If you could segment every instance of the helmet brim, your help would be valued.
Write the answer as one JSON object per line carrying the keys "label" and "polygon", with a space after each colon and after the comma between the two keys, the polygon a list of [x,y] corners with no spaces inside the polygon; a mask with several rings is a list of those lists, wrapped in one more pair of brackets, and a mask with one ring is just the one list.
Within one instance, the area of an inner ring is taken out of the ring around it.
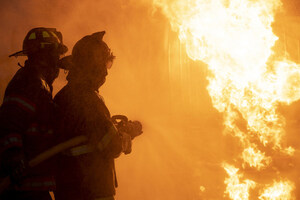
{"label": "helmet brim", "polygon": [[19,51],[8,56],[10,57],[15,56],[15,57],[22,56],[27,56],[27,54],[25,54],[24,50],[20,50],[22,51]]}

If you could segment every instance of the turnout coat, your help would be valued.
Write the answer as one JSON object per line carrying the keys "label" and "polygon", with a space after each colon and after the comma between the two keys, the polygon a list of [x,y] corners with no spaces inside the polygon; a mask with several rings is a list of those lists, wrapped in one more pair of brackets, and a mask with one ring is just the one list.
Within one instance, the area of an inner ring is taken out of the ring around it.
{"label": "turnout coat", "polygon": [[[52,86],[48,84],[42,76],[30,63],[26,62],[24,67],[20,68],[8,85],[6,89],[3,102],[0,108],[0,152],[1,176],[8,176],[7,172],[13,159],[24,157],[23,158],[28,161],[53,146],[54,132],[53,133],[54,113],[54,104],[52,100]],[[50,159],[33,168],[27,170],[25,175],[17,185],[12,185],[11,189],[19,191],[46,191],[55,189],[55,182],[53,176],[53,161]]]}
{"label": "turnout coat", "polygon": [[57,114],[57,131],[61,142],[65,141],[79,135],[84,135],[88,137],[88,142],[63,152],[59,157],[59,164],[57,176],[57,188],[56,199],[92,199],[106,197],[112,197],[115,193],[115,188],[117,184],[115,173],[114,158],[118,157],[122,151],[122,142],[120,137],[110,118],[110,113],[105,104],[101,96],[94,89],[87,87],[82,83],[70,81],[56,96],[54,100],[58,107]]}

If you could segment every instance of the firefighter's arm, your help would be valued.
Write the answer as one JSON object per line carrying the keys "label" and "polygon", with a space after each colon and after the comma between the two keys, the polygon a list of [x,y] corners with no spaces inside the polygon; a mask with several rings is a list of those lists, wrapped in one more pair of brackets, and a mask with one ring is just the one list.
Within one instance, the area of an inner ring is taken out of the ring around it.
{"label": "firefighter's arm", "polygon": [[25,97],[20,95],[7,95],[4,99],[2,106],[0,108],[0,127],[1,131],[0,138],[0,151],[1,169],[2,173],[11,175],[12,181],[16,181],[22,173],[26,165],[26,161],[25,156],[23,150],[23,136],[24,132],[28,127],[31,119],[35,112],[35,104],[30,101]]}
{"label": "firefighter's arm", "polygon": [[110,157],[117,158],[123,151],[126,155],[127,154],[131,152],[131,144],[132,146],[130,134],[129,135],[124,132],[119,132],[113,124],[110,124],[110,125],[105,134],[102,138],[98,143],[97,146],[98,150],[99,150],[104,153],[105,156]]}
{"label": "firefighter's arm", "polygon": [[41,101],[41,97],[44,91],[43,86],[39,80],[33,80],[28,83],[24,84],[17,80],[7,87],[4,98],[3,103],[0,108],[0,135],[1,139],[0,146],[0,154],[11,148],[21,148],[24,146],[22,141],[25,131],[29,129],[32,124],[32,121],[37,111],[37,104]]}
{"label": "firefighter's arm", "polygon": [[104,157],[113,158],[117,158],[123,152],[128,153],[131,148],[131,142],[130,137],[126,137],[125,132],[124,134],[117,129],[103,107],[99,105],[99,110],[95,111],[95,107],[94,110],[91,110],[91,107],[85,107],[82,113],[82,118],[84,122],[85,126],[84,131],[89,139],[89,143],[101,153]]}
{"label": "firefighter's arm", "polygon": [[[128,154],[131,153],[132,149],[132,140],[137,136],[138,136],[143,133],[142,128],[142,124],[138,121],[129,121],[127,117],[123,115],[114,115],[109,122],[109,131],[107,131],[107,133],[105,137],[103,137],[104,141],[108,138],[109,135],[115,135],[116,139],[111,142],[112,146],[115,146],[120,147],[118,148],[114,148],[116,149],[120,149],[121,146],[121,150],[124,154]],[[102,143],[100,143],[100,147],[98,144],[101,150],[102,146]]]}

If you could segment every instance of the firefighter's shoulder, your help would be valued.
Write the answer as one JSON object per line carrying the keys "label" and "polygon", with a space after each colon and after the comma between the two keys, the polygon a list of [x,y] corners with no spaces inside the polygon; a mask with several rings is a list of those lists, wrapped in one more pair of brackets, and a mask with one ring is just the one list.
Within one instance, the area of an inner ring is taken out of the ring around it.
{"label": "firefighter's shoulder", "polygon": [[34,74],[30,74],[29,72],[22,68],[17,71],[17,72],[13,78],[9,83],[5,91],[5,94],[3,102],[4,105],[16,105],[29,112],[35,113],[37,103],[39,102],[42,96],[50,97],[50,93],[49,89],[42,78]]}
{"label": "firefighter's shoulder", "polygon": [[45,80],[35,71],[25,67],[18,70],[12,79],[9,83],[6,90],[6,93],[14,93],[27,94],[36,93],[40,90],[44,90],[49,91],[49,87]]}

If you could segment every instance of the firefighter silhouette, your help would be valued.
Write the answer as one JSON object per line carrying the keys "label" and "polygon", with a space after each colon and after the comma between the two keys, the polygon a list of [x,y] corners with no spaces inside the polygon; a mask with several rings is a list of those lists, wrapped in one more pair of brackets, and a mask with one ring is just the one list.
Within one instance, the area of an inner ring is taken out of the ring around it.
{"label": "firefighter silhouette", "polygon": [[51,199],[48,191],[55,190],[55,182],[51,171],[53,163],[49,160],[33,168],[27,168],[26,166],[29,160],[52,146],[53,133],[54,105],[52,98],[52,83],[57,76],[59,71],[58,66],[59,57],[67,51],[67,47],[62,42],[62,34],[54,28],[49,28],[39,27],[29,31],[23,42],[23,50],[9,56],[27,56],[28,58],[25,62],[25,66],[20,68],[9,83],[6,89],[3,102],[0,108],[0,155],[1,177],[10,176],[11,185],[0,195],[0,199],[37,200]]}
{"label": "firefighter silhouette", "polygon": [[[59,158],[58,167],[56,200],[70,199],[75,200],[113,200],[117,183],[114,160],[123,152],[127,154],[131,152],[131,141],[132,137],[124,131],[118,131],[111,118],[110,113],[98,91],[99,88],[105,83],[106,77],[115,57],[107,45],[102,39],[105,33],[105,31],[86,36],[79,40],[75,45],[72,51],[72,55],[65,58],[64,64],[64,68],[69,69],[69,73],[67,77],[68,83],[53,99],[58,106],[57,119],[59,120],[57,132],[60,137],[60,143],[76,136],[84,135],[88,138],[88,142],[72,148],[62,153]],[[140,134],[142,127],[140,123],[133,123],[136,134]]]}

